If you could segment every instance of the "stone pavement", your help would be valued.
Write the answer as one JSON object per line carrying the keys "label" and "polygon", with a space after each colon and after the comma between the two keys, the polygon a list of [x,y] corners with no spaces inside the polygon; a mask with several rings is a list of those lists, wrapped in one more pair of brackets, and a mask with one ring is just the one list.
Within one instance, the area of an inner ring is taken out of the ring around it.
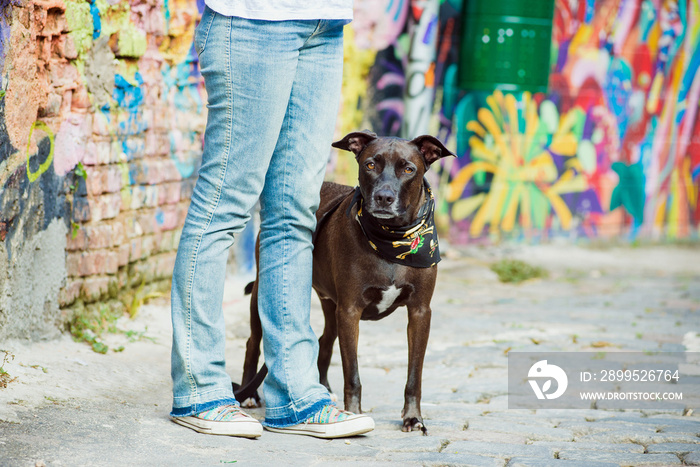
{"label": "stone pavement", "polygon": [[[700,465],[700,418],[696,408],[700,400],[689,396],[673,410],[507,410],[507,351],[700,351],[700,250],[680,247],[620,248],[598,249],[550,245],[475,248],[448,251],[440,269],[433,305],[432,327],[423,376],[423,414],[430,436],[400,432],[407,355],[405,310],[401,309],[382,321],[361,323],[359,351],[360,373],[363,385],[363,409],[374,417],[377,429],[366,436],[331,441],[265,432],[258,441],[201,435],[171,423],[167,418],[170,403],[168,302],[146,305],[138,317],[121,325],[141,331],[142,340],[126,343],[124,352],[101,356],[68,339],[40,344],[3,343],[0,348],[10,348],[17,358],[5,368],[19,379],[0,392],[0,448],[0,465],[373,465],[546,466],[576,467]],[[227,365],[234,380],[239,380],[247,328],[247,302],[241,294],[241,281],[230,280],[225,305],[228,327]],[[550,278],[513,285],[500,283],[487,266],[501,257],[518,258],[547,268]],[[342,374],[337,346],[330,372],[331,385],[342,395]],[[322,327],[320,307],[311,311],[317,333]],[[262,419],[264,409],[251,409],[251,414]]]}

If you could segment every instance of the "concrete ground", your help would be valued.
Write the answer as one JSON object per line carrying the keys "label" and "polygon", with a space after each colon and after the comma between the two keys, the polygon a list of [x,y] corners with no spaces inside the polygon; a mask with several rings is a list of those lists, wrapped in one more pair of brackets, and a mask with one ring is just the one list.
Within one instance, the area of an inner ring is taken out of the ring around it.
{"label": "concrete ground", "polygon": [[[15,356],[2,368],[16,380],[0,391],[0,466],[148,465],[366,465],[583,466],[700,465],[700,420],[697,397],[688,397],[670,410],[507,410],[507,351],[700,351],[700,249],[681,247],[617,248],[601,249],[551,245],[453,249],[445,253],[433,302],[432,327],[423,376],[423,413],[430,436],[400,432],[407,359],[406,314],[402,308],[382,321],[361,323],[359,360],[363,389],[363,407],[376,421],[376,430],[364,436],[331,441],[266,432],[257,440],[202,435],[169,422],[171,387],[169,372],[170,330],[168,301],[164,298],[143,306],[136,318],[119,320],[120,333],[105,338],[112,348],[124,345],[125,350],[101,355],[67,337],[40,343],[2,342],[0,347]],[[242,295],[243,279],[229,279],[225,301],[228,369],[234,381],[239,381],[247,329],[247,298]],[[523,259],[547,269],[550,277],[516,285],[500,283],[487,266],[502,257]],[[331,385],[342,395],[342,375],[337,347],[330,373]],[[312,311],[314,329],[320,332],[323,317],[317,304]],[[263,419],[263,409],[252,409],[250,414]]]}

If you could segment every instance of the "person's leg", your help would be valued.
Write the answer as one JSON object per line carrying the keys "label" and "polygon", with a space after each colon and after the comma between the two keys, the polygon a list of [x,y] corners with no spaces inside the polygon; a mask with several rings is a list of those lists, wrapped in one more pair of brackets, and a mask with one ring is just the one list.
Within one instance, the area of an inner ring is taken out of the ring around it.
{"label": "person's leg", "polygon": [[173,417],[184,417],[197,414],[227,404],[237,405],[232,392],[231,381],[225,369],[225,327],[222,308],[227,252],[233,241],[233,236],[243,230],[250,216],[249,212],[258,200],[285,115],[297,66],[298,51],[304,38],[286,35],[284,40],[270,40],[275,34],[280,38],[281,23],[253,21],[219,15],[206,8],[195,38],[208,97],[208,117],[201,168],[181,237],[173,276],[172,301],[173,345],[172,349]]}
{"label": "person's leg", "polygon": [[261,209],[258,304],[263,331],[263,346],[265,361],[269,371],[263,386],[266,409],[265,425],[269,427],[286,427],[305,421],[331,402],[327,389],[320,384],[317,365],[318,349],[317,338],[310,326],[310,307],[312,272],[312,249],[311,236],[316,224],[314,215],[320,200],[320,191],[329,155],[337,115],[342,77],[343,51],[342,38],[344,21],[320,21],[300,51],[296,75],[283,125],[267,175],[261,199]]}

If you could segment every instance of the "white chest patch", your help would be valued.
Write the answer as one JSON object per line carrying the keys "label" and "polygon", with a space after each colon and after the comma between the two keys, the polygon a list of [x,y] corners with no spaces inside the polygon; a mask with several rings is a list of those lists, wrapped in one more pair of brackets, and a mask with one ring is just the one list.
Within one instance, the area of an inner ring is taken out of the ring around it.
{"label": "white chest patch", "polygon": [[397,288],[392,284],[388,289],[383,291],[381,300],[376,306],[379,313],[381,313],[388,309],[395,301],[399,296],[401,292],[401,288]]}

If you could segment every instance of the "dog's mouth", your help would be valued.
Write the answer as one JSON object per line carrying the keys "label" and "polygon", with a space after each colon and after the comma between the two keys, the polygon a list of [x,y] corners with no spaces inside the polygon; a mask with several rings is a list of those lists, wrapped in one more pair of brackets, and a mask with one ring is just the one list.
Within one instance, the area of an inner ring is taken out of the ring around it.
{"label": "dog's mouth", "polygon": [[374,217],[380,219],[392,219],[398,216],[397,215],[397,214],[391,211],[385,210],[376,210],[369,213]]}

